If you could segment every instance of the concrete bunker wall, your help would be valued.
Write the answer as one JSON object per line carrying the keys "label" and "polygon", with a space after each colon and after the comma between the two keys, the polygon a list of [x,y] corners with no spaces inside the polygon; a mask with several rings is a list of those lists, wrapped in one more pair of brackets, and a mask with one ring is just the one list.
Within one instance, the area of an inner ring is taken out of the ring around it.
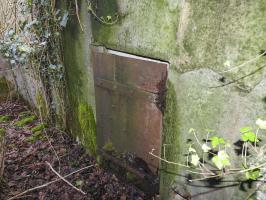
{"label": "concrete bunker wall", "polygon": [[[111,26],[100,23],[87,13],[85,2],[80,3],[80,16],[85,31],[82,32],[76,19],[72,17],[64,34],[65,40],[65,63],[67,75],[67,87],[70,107],[69,118],[69,128],[93,153],[95,148],[93,141],[95,140],[95,109],[94,90],[90,44],[99,45],[120,51],[169,61],[170,65],[169,71],[168,90],[166,98],[166,108],[164,116],[163,143],[172,145],[166,151],[166,157],[173,161],[179,161],[184,159],[182,155],[187,147],[183,142],[190,138],[187,133],[189,128],[193,127],[201,132],[206,128],[213,129],[222,136],[234,142],[238,137],[238,132],[240,127],[253,124],[258,117],[265,117],[265,86],[266,82],[264,65],[266,58],[260,54],[265,50],[266,42],[266,23],[265,19],[266,9],[264,0],[252,1],[211,1],[207,0],[199,1],[190,0],[186,1],[161,0],[151,1],[97,0],[97,16],[113,16],[118,13],[120,17],[118,22]],[[176,174],[183,174],[184,170],[177,167],[162,163],[160,195],[162,199],[180,199],[179,195],[173,189],[186,191],[195,199],[242,199],[247,194],[240,190],[237,186],[214,190],[207,187],[202,189],[205,183],[196,186],[188,185],[184,188],[185,180]],[[204,195],[196,195],[202,192],[208,192]],[[248,59],[253,61],[246,63]]]}

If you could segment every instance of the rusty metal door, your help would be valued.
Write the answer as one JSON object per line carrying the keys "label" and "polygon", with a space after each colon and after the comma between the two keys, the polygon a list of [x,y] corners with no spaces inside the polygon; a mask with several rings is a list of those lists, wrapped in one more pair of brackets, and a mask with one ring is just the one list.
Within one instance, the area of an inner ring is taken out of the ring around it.
{"label": "rusty metal door", "polygon": [[163,96],[166,87],[167,71],[168,64],[164,62],[155,61],[148,59],[108,50],[100,50],[98,48],[93,50],[93,64],[95,84],[96,100],[97,132],[97,138],[98,148],[102,148],[106,144],[111,142],[115,150],[121,153],[130,152],[135,154],[146,162],[154,173],[158,169],[159,161],[148,154],[153,148],[156,149],[155,153],[159,154],[161,146],[162,116],[162,106]]}

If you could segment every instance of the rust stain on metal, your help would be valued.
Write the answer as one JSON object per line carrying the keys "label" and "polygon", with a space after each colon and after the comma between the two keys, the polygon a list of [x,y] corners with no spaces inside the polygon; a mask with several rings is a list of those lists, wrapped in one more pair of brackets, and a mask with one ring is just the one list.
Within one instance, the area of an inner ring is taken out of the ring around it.
{"label": "rust stain on metal", "polygon": [[159,166],[159,161],[148,154],[153,148],[158,151],[154,153],[160,154],[161,142],[161,138],[164,97],[166,85],[167,73],[167,63],[155,61],[134,56],[131,57],[124,54],[120,55],[113,52],[104,51],[100,52],[94,49],[93,56],[93,66],[95,83],[96,103],[97,129],[97,139],[98,147],[102,147],[110,140],[115,148],[119,153],[132,152],[145,161],[146,161],[153,173],[156,173]]}

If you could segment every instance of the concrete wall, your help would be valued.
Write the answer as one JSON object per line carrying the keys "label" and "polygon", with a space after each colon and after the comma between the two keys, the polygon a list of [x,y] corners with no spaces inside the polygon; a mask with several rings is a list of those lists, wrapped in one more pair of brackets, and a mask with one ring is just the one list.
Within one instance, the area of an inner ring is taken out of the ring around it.
{"label": "concrete wall", "polygon": [[[67,87],[71,109],[69,114],[70,128],[85,144],[88,139],[94,138],[93,131],[84,130],[82,119],[82,111],[85,107],[91,114],[95,107],[90,54],[90,44],[99,45],[112,49],[163,60],[170,63],[166,110],[164,117],[164,128],[163,135],[165,144],[173,144],[166,151],[167,159],[180,162],[185,159],[183,155],[188,146],[183,143],[189,138],[188,129],[192,127],[201,132],[205,137],[204,129],[208,128],[216,130],[217,134],[229,139],[232,143],[237,141],[239,137],[239,128],[246,125],[253,125],[258,117],[265,117],[265,99],[266,95],[265,86],[266,82],[264,64],[266,59],[263,55],[257,58],[266,47],[266,0],[251,1],[237,0],[213,1],[207,0],[153,0],[97,0],[97,16],[105,16],[119,14],[121,19],[113,26],[101,24],[87,13],[84,1],[80,6],[82,23],[86,32],[81,31],[76,18],[72,17],[64,34],[65,54],[65,63],[67,75]],[[232,183],[224,182],[217,186],[204,182],[183,186],[185,170],[162,163],[161,180],[161,199],[180,199],[180,197],[173,189],[186,191],[192,194],[193,199],[242,199],[247,193],[239,189],[238,179],[234,179]],[[252,60],[243,66],[227,72],[223,72],[247,61]],[[95,121],[91,118],[84,124],[90,124]],[[94,142],[87,145],[91,150],[94,146]],[[238,82],[232,81],[240,78]],[[251,73],[252,75],[242,78]]]}
{"label": "concrete wall", "polygon": [[36,111],[40,113],[44,119],[49,116],[49,110],[48,105],[46,101],[46,95],[45,95],[43,86],[41,81],[38,77],[36,73],[38,73],[37,71],[35,72],[31,70],[30,70],[24,66],[23,67],[19,66],[11,66],[8,60],[7,60],[2,57],[0,57],[0,79],[2,76],[2,80],[5,80],[8,84],[8,88],[7,88],[9,91],[8,98],[11,99],[14,97],[21,97],[25,100],[34,108],[36,108]]}
{"label": "concrete wall", "polygon": [[[87,11],[86,1],[81,1],[80,6],[79,4],[80,17],[84,31],[82,31],[79,23],[75,15],[70,15],[66,28],[63,33],[63,40],[64,62],[66,75],[67,111],[67,127],[71,134],[76,137],[78,141],[85,145],[91,154],[96,155],[96,135],[95,112],[95,105],[94,88],[91,55],[91,49],[92,37],[90,16]],[[75,10],[75,5],[66,0],[62,0],[59,6],[64,10],[70,9]]]}
{"label": "concrete wall", "polygon": [[[91,154],[96,154],[95,115],[95,108],[94,89],[91,56],[91,45],[99,45],[116,50],[166,61],[170,62],[166,109],[164,115],[163,144],[171,144],[166,150],[166,159],[180,162],[185,161],[184,153],[186,152],[187,146],[184,141],[193,137],[188,134],[188,129],[192,127],[201,133],[200,139],[205,136],[204,129],[208,128],[216,130],[217,134],[226,138],[233,143],[239,139],[239,128],[248,125],[254,125],[255,120],[259,117],[265,117],[266,79],[264,65],[266,60],[265,56],[259,56],[266,48],[266,0],[230,0],[220,1],[200,0],[99,0],[93,2],[99,17],[119,14],[119,21],[113,25],[102,24],[88,13],[86,1],[79,1],[79,8],[81,21],[84,31],[82,31],[75,15],[71,15],[63,35],[64,58],[67,86],[67,108],[66,106],[68,128],[74,136],[87,147]],[[163,163],[160,173],[160,191],[161,199],[180,199],[179,192],[189,192],[194,199],[243,199],[250,190],[245,184],[246,191],[239,189],[239,181],[237,177],[232,179],[223,181],[218,185],[206,182],[197,182],[189,185],[183,177],[187,172],[183,169]],[[37,107],[46,105],[43,90],[39,80],[29,74],[26,69],[20,68],[11,70],[5,70],[5,75],[28,101]],[[60,0],[60,8],[75,10],[75,6],[68,1]],[[241,65],[233,70],[228,71],[228,69]],[[234,146],[230,152],[235,155]],[[10,69],[10,65],[5,65],[5,69]],[[237,159],[232,163],[237,165]]]}

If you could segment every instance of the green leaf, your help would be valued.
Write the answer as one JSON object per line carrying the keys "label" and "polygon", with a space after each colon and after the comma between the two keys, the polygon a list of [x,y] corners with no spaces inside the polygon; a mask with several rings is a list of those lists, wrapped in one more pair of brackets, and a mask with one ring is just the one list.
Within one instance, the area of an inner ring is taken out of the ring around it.
{"label": "green leaf", "polygon": [[77,180],[75,183],[76,186],[80,187],[83,183],[83,181],[81,180]]}
{"label": "green leaf", "polygon": [[223,138],[218,137],[214,136],[216,137],[212,137],[210,138],[213,149],[214,148],[221,144],[225,144],[225,142]]}
{"label": "green leaf", "polygon": [[195,129],[194,128],[190,128],[188,132],[191,133],[195,131]]}
{"label": "green leaf", "polygon": [[92,7],[90,3],[89,3],[87,7],[87,9],[88,11],[92,11]]}
{"label": "green leaf", "polygon": [[227,60],[224,62],[224,66],[229,67],[231,66],[230,62],[231,61]]}
{"label": "green leaf", "polygon": [[222,150],[220,151],[219,151],[217,155],[212,158],[212,161],[219,170],[220,168],[220,170],[227,166],[230,166],[230,163],[228,154],[223,150]]}
{"label": "green leaf", "polygon": [[259,127],[261,129],[266,129],[266,121],[259,119],[258,120],[257,118],[256,123]]}
{"label": "green leaf", "polygon": [[108,21],[109,21],[113,18],[109,15],[106,17]]}
{"label": "green leaf", "polygon": [[245,174],[246,178],[249,180],[256,180],[261,176],[260,169],[253,169],[255,170],[247,171]]}
{"label": "green leaf", "polygon": [[208,153],[206,152],[210,152],[208,151],[212,149],[204,143],[202,146],[202,148],[203,152]]}
{"label": "green leaf", "polygon": [[[247,141],[251,142],[255,142],[256,138],[256,136],[254,132],[247,132],[245,133],[241,136],[241,139],[246,142]],[[258,142],[258,139],[257,140]]]}
{"label": "green leaf", "polygon": [[241,134],[242,133],[244,133],[249,132],[253,130],[253,128],[249,126],[247,126],[240,129]]}
{"label": "green leaf", "polygon": [[191,157],[191,164],[195,166],[198,166],[200,158],[199,157],[197,154],[192,154]]}
{"label": "green leaf", "polygon": [[194,153],[192,152],[196,153],[196,150],[194,148],[190,147],[189,148],[189,152],[192,153],[190,152]]}

